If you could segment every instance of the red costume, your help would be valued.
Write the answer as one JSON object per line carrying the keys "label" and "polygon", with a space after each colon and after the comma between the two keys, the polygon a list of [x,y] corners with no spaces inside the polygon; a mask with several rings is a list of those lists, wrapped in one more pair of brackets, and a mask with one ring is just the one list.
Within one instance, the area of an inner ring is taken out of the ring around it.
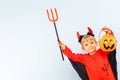
{"label": "red costume", "polygon": [[94,55],[84,54],[78,54],[72,53],[72,52],[67,46],[64,51],[63,49],[63,53],[69,58],[73,61],[75,62],[79,62],[85,65],[86,70],[88,74],[89,80],[115,80],[115,78],[109,63],[108,58],[108,54],[110,53],[105,52],[100,49],[98,49]]}

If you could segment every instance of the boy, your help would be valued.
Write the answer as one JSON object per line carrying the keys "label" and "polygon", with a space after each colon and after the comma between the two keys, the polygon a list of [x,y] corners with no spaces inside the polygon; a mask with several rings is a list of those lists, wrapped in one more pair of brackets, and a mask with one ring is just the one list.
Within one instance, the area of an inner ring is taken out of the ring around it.
{"label": "boy", "polygon": [[[94,37],[94,35],[91,29],[89,28],[88,27],[89,32],[85,35],[80,36],[78,32],[77,35],[78,39],[81,44],[83,50],[87,52],[87,54],[80,54],[80,53],[78,54],[74,53],[61,41],[58,43],[60,47],[61,47],[64,54],[73,62],[81,63],[85,66],[88,77],[89,80],[115,80],[115,77],[110,64],[108,58],[108,54],[109,56],[110,52],[107,52],[103,51],[100,49],[97,50],[97,42]],[[112,31],[108,28],[104,27],[103,29],[102,27],[102,31],[106,32],[106,34],[113,35]]]}

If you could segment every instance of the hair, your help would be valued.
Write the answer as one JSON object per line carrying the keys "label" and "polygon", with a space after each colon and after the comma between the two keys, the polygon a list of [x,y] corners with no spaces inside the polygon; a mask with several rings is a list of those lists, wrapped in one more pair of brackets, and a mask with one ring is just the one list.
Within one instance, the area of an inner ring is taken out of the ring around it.
{"label": "hair", "polygon": [[90,35],[84,35],[82,38],[80,43],[83,44],[83,39],[88,39],[89,37],[93,37],[93,38],[96,42],[96,38],[95,40],[94,36]]}
{"label": "hair", "polygon": [[86,35],[80,35],[78,41],[79,42],[81,43],[82,38],[87,35],[93,36],[94,38],[94,34],[92,34],[88,32]]}

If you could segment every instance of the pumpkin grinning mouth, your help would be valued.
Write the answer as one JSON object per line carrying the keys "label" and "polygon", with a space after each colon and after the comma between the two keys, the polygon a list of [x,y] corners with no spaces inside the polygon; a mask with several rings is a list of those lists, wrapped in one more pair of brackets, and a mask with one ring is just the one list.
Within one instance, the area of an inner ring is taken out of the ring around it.
{"label": "pumpkin grinning mouth", "polygon": [[104,48],[107,49],[113,49],[114,47],[114,43],[111,47],[109,46],[105,46],[107,45],[103,44]]}

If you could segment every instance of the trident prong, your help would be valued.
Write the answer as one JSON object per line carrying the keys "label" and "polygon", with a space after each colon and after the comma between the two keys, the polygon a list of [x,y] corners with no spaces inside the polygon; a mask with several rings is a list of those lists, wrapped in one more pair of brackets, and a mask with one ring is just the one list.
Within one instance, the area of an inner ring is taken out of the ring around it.
{"label": "trident prong", "polygon": [[[48,9],[46,10],[49,21],[53,22],[56,33],[57,38],[58,42],[60,41],[59,38],[57,30],[56,23],[55,23],[58,19],[58,14],[56,8],[54,8],[55,13],[56,17],[55,17],[53,12],[51,8],[50,10],[51,14],[51,19],[50,16]],[[63,56],[61,47],[59,47],[60,49],[61,55],[64,62],[64,56]]]}
{"label": "trident prong", "polygon": [[58,14],[56,8],[54,8],[55,13],[56,17],[56,19],[53,12],[51,8],[50,10],[51,14],[52,17],[50,19],[50,14],[47,8],[47,10],[46,10],[48,17],[49,21],[54,22],[56,22],[58,19]]}

